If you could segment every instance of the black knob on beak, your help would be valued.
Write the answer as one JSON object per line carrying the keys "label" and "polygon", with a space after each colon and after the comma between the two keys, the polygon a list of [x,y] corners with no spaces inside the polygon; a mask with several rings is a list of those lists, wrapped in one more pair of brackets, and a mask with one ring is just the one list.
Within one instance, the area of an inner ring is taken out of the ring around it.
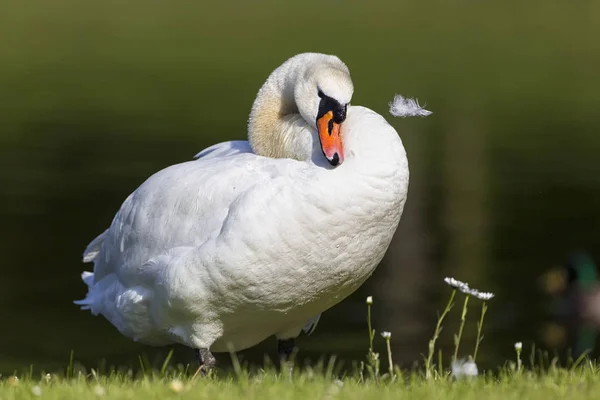
{"label": "black knob on beak", "polygon": [[335,108],[334,111],[333,121],[339,124],[340,124],[345,121],[346,117],[347,109],[347,105],[342,106],[340,105],[341,106]]}

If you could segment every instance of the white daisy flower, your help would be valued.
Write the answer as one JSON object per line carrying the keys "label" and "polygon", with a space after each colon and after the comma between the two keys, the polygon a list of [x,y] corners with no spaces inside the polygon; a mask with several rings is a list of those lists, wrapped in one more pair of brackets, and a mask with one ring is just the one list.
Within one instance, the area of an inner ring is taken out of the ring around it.
{"label": "white daisy flower", "polygon": [[477,298],[481,300],[486,301],[490,300],[496,296],[493,293],[489,292],[481,292],[476,289],[468,288],[464,289],[461,289],[462,292],[466,294]]}
{"label": "white daisy flower", "polygon": [[479,292],[477,296],[475,296],[481,300],[486,301],[490,300],[495,297],[495,294],[494,294],[490,292]]}
{"label": "white daisy flower", "polygon": [[446,283],[451,286],[462,291],[466,290],[470,287],[467,283],[463,282],[451,277],[446,277],[447,278],[444,278],[445,283]]}

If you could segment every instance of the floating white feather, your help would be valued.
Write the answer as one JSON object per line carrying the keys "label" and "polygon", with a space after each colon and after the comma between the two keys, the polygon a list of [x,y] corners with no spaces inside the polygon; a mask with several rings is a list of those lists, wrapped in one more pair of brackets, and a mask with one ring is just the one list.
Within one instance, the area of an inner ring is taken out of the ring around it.
{"label": "floating white feather", "polygon": [[411,117],[415,116],[424,117],[428,116],[433,113],[425,109],[420,106],[417,100],[410,98],[406,98],[401,95],[397,94],[394,98],[392,102],[389,103],[390,107],[389,111],[393,116],[400,117]]}

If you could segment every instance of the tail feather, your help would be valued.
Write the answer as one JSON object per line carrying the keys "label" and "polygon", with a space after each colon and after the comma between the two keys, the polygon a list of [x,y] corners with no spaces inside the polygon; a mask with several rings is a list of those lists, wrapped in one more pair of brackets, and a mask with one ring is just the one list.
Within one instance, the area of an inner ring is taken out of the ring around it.
{"label": "tail feather", "polygon": [[90,287],[93,285],[94,281],[94,273],[88,271],[84,271],[83,273],[82,271],[81,277],[85,284],[89,287]]}
{"label": "tail feather", "polygon": [[93,312],[92,307],[94,300],[92,294],[92,289],[94,282],[94,274],[88,271],[84,271],[81,275],[82,280],[88,287],[88,293],[84,299],[80,300],[75,300],[73,304],[79,305],[81,310],[92,310],[92,313],[97,314]]}
{"label": "tail feather", "polygon": [[142,286],[124,287],[119,280],[116,274],[110,274],[94,283],[94,273],[85,271],[81,275],[82,279],[88,287],[88,293],[84,299],[73,301],[83,310],[88,310],[94,315],[102,315],[106,318],[124,335],[133,338],[144,338],[148,335],[157,334],[153,330],[152,322],[149,316],[148,302],[152,295],[151,291]]}

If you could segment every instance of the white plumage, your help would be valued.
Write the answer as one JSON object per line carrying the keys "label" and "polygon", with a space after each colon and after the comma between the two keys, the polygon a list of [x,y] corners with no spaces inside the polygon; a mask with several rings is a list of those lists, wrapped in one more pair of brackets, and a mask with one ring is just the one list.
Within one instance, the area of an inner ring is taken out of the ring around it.
{"label": "white plumage", "polygon": [[347,116],[341,126],[344,162],[334,168],[326,162],[321,150],[315,119],[319,105],[318,89],[345,105],[353,91],[347,67],[336,57],[310,53],[292,57],[271,75],[257,96],[250,124],[250,142],[272,147],[280,155],[265,157],[246,141],[220,143],[200,152],[197,160],[171,166],[153,175],[126,199],[107,230],[91,242],[82,260],[94,263],[94,273],[84,272],[82,278],[88,286],[88,297],[76,303],[96,314],[102,314],[124,335],[148,344],[161,345],[177,342],[194,348],[215,351],[241,350],[254,345],[272,335],[284,339],[297,337],[303,328],[308,331],[314,329],[321,313],[342,300],[358,288],[371,274],[384,255],[398,224],[407,194],[409,172],[404,148],[395,130],[378,114],[366,108],[356,106],[348,107]]}
{"label": "white plumage", "polygon": [[428,116],[432,114],[432,112],[423,108],[423,107],[419,105],[418,99],[406,98],[401,95],[396,94],[393,100],[389,105],[390,107],[389,111],[393,116],[400,117],[416,117],[414,116],[424,117]]}

